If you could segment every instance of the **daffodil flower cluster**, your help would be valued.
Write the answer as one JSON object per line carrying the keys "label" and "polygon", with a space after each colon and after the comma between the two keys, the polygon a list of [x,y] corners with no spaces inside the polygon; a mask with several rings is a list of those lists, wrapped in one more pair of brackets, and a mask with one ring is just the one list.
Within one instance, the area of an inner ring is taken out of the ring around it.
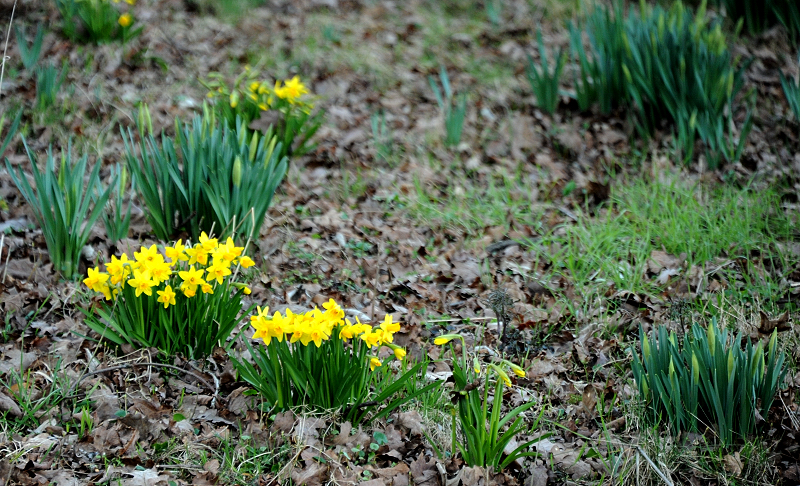
{"label": "daffodil flower cluster", "polygon": [[294,108],[298,108],[308,114],[314,105],[303,98],[310,92],[297,75],[284,81],[277,80],[273,83],[266,80],[259,80],[259,72],[246,65],[245,69],[229,88],[221,74],[217,73],[211,73],[208,80],[201,82],[209,90],[207,97],[211,99],[221,99],[239,114],[243,116],[248,123],[258,116],[261,111],[278,110],[285,113]]}
{"label": "daffodil flower cluster", "polygon": [[[125,253],[118,257],[112,256],[111,261],[106,264],[106,272],[101,272],[97,266],[89,269],[84,284],[92,290],[103,294],[106,300],[113,300],[125,285],[132,287],[137,298],[143,295],[152,296],[155,289],[158,301],[166,308],[176,304],[175,298],[178,291],[188,298],[194,297],[199,291],[205,294],[213,294],[216,285],[222,284],[224,279],[233,273],[231,269],[237,265],[247,268],[255,264],[250,257],[242,255],[244,248],[236,246],[230,237],[221,245],[216,238],[210,238],[203,232],[198,243],[193,246],[185,246],[180,239],[172,246],[164,248],[164,254],[160,253],[156,245],[145,247],[134,253],[132,261]],[[245,293],[251,293],[248,287],[244,286]]]}
{"label": "daffodil flower cluster", "polygon": [[120,4],[120,0],[57,0],[56,4],[62,16],[63,21],[62,28],[65,35],[74,40],[82,40],[99,44],[119,39],[124,43],[141,34],[142,28],[131,28],[135,22],[131,7],[135,6],[137,0],[124,0],[125,5],[122,10],[113,5]]}
{"label": "daffodil flower cluster", "polygon": [[[314,146],[309,141],[321,125],[324,114],[320,109],[312,113],[314,106],[310,91],[298,75],[289,79],[272,81],[263,79],[258,71],[246,65],[244,71],[229,85],[222,74],[214,72],[200,83],[209,90],[207,96],[211,101],[214,115],[224,120],[231,127],[237,127],[237,118],[249,129],[263,131],[269,140],[275,135],[279,143],[279,158],[304,155]],[[254,121],[263,122],[260,128],[250,128]]]}
{"label": "daffodil flower cluster", "polygon": [[[339,339],[345,342],[349,340],[359,340],[371,348],[389,347],[399,361],[406,356],[406,351],[393,343],[395,333],[400,330],[400,324],[392,322],[392,315],[386,315],[383,322],[376,328],[362,323],[356,318],[356,324],[345,318],[344,310],[332,298],[322,306],[324,311],[317,308],[303,314],[295,314],[287,308],[285,315],[277,311],[270,317],[268,308],[257,307],[257,314],[250,318],[251,325],[255,330],[252,339],[262,339],[267,347],[274,339],[280,342],[299,343],[305,347],[313,343],[318,349],[326,340]],[[370,359],[371,370],[382,365],[381,361],[373,355]]]}
{"label": "daffodil flower cluster", "polygon": [[250,312],[252,308],[242,311],[241,297],[252,292],[245,284],[236,281],[239,267],[246,268],[254,265],[253,259],[243,254],[245,248],[236,246],[232,238],[221,241],[202,232],[196,244],[184,244],[181,240],[162,249],[155,245],[141,247],[131,258],[126,254],[112,257],[102,272],[99,267],[90,268],[83,282],[90,289],[103,295],[106,300],[86,313],[85,323],[105,339],[117,344],[128,344],[138,347],[155,347],[170,355],[180,353],[197,359],[209,355],[216,346],[224,345],[232,332]]}
{"label": "daffodil flower cluster", "polygon": [[[369,415],[373,418],[383,416],[410,400],[439,386],[439,382],[429,384],[401,399],[392,398],[413,378],[417,376],[427,363],[407,364],[405,349],[395,344],[395,335],[402,328],[388,314],[379,325],[374,326],[347,319],[344,310],[332,298],[319,307],[299,315],[290,311],[269,313],[269,308],[257,308],[257,312],[249,318],[255,331],[251,338],[263,340],[263,346],[253,346],[250,339],[244,341],[249,355],[248,359],[231,357],[240,379],[250,383],[273,410],[285,410],[300,406],[308,406],[321,410],[339,409],[347,421],[358,423]],[[378,352],[385,347],[392,351],[396,359],[402,361],[401,372],[384,367]],[[371,390],[376,379],[382,383],[378,390]]]}

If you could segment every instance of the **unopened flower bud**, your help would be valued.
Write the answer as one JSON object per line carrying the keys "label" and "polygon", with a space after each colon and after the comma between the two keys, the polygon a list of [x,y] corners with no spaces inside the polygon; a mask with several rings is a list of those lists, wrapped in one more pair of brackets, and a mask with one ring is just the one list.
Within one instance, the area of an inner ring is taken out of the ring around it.
{"label": "unopened flower bud", "polygon": [[232,180],[235,187],[237,187],[241,184],[242,176],[242,162],[240,156],[236,156],[233,166],[232,173]]}

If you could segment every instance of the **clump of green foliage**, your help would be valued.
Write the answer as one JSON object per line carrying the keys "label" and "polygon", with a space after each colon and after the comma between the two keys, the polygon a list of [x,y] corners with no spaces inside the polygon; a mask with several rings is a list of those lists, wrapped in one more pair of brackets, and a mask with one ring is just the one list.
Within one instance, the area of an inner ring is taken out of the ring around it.
{"label": "clump of green foliage", "polygon": [[716,0],[717,6],[724,7],[726,15],[736,22],[742,22],[746,30],[751,34],[758,34],[771,27],[780,24],[784,26],[794,42],[800,41],[800,3],[793,0]]}
{"label": "clump of green foliage", "polygon": [[[634,121],[641,135],[648,138],[667,123],[672,125],[676,147],[685,163],[692,160],[697,139],[704,143],[709,167],[713,168],[725,162],[735,162],[740,156],[752,123],[749,113],[738,134],[734,130],[735,101],[742,87],[744,66],[735,60],[728,48],[728,41],[719,23],[710,21],[706,13],[704,0],[695,14],[678,1],[668,11],[659,6],[652,7],[642,2],[637,12],[633,7],[626,12],[622,2],[617,2],[613,9],[602,7],[596,8],[583,25],[570,25],[572,53],[579,67],[576,77],[576,98],[582,110],[596,104],[605,114],[618,107],[634,107]],[[589,50],[585,49],[581,39],[583,30],[589,35]]]}
{"label": "clump of green foliage", "polygon": [[30,163],[35,186],[31,186],[22,168],[15,169],[6,158],[6,166],[15,184],[32,210],[37,223],[43,231],[49,254],[55,270],[61,273],[64,278],[71,279],[79,275],[78,269],[81,252],[88,240],[93,226],[101,214],[110,194],[110,187],[98,195],[93,195],[91,189],[97,186],[100,182],[99,174],[100,164],[96,163],[89,174],[88,186],[83,182],[87,172],[88,156],[84,155],[76,163],[72,162],[71,145],[61,154],[60,167],[56,171],[56,159],[53,155],[52,149],[48,150],[44,172],[39,170],[35,156],[23,139]]}
{"label": "clump of green foliage", "polygon": [[[141,34],[143,27],[134,27],[135,20],[130,10],[122,11],[115,7],[110,0],[56,0],[56,5],[62,17],[62,30],[67,39],[87,43],[101,44],[117,41],[127,42]],[[125,4],[132,8],[135,4],[136,0],[125,0]]]}
{"label": "clump of green foliage", "polygon": [[786,97],[790,109],[793,114],[796,121],[800,122],[800,77],[793,79],[785,77],[782,72],[780,74],[780,79],[784,94]]}
{"label": "clump of green foliage", "polygon": [[541,30],[537,31],[537,38],[540,55],[540,63],[539,67],[535,66],[532,59],[529,56],[526,72],[529,83],[533,92],[536,96],[538,106],[547,113],[552,114],[556,109],[558,105],[560,92],[559,87],[561,75],[567,58],[566,54],[560,49],[556,57],[555,64],[551,72],[547,58],[547,55],[542,37]]}
{"label": "clump of green foliage", "polygon": [[467,102],[466,95],[463,93],[456,98],[451,86],[448,75],[446,70],[442,67],[439,76],[442,87],[440,89],[433,76],[429,76],[429,82],[444,119],[446,133],[444,142],[446,146],[456,146],[460,143],[464,122],[466,115]]}
{"label": "clump of green foliage", "polygon": [[45,31],[41,24],[39,24],[34,38],[29,45],[26,39],[26,31],[24,26],[14,26],[15,34],[17,41],[18,48],[23,65],[29,71],[33,69],[38,62],[41,52]]}
{"label": "clump of green foliage", "polygon": [[197,115],[190,124],[176,119],[174,139],[162,134],[160,145],[153,134],[149,116],[144,116],[145,123],[139,123],[140,143],[135,142],[131,131],[121,133],[125,144],[127,165],[138,193],[147,206],[147,219],[159,239],[169,241],[185,230],[196,242],[203,231],[225,237],[234,235],[245,240],[257,237],[273,195],[287,171],[287,158],[280,156],[283,147],[275,135],[268,137],[249,132],[239,118],[234,129],[223,123],[217,123],[206,104],[203,116]]}
{"label": "clump of green foliage", "polygon": [[672,433],[689,432],[702,432],[708,428],[713,429],[722,444],[728,447],[737,438],[746,438],[755,431],[757,418],[767,416],[776,392],[787,371],[784,365],[785,356],[777,347],[777,330],[772,335],[766,350],[761,342],[755,345],[751,341],[743,346],[741,333],[729,338],[729,332],[718,327],[715,318],[705,331],[699,324],[694,324],[690,333],[686,333],[681,346],[674,332],[668,332],[664,326],[659,327],[651,341],[640,326],[640,342],[641,358],[634,349],[632,369],[640,396],[646,407],[644,417],[652,425],[667,423]]}

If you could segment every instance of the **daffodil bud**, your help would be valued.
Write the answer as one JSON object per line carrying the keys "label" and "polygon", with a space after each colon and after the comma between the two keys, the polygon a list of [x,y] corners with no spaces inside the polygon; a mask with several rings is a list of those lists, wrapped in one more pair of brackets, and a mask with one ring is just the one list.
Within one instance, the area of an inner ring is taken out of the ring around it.
{"label": "daffodil bud", "polygon": [[512,384],[508,375],[501,368],[494,364],[492,364],[488,366],[495,371],[501,380],[503,384],[510,387]]}
{"label": "daffodil bud", "polygon": [[146,127],[146,121],[144,111],[144,106],[146,106],[142,103],[139,107],[137,121],[138,128],[140,132],[143,132],[145,127]]}
{"label": "daffodil bud", "polygon": [[272,137],[270,141],[267,145],[265,152],[264,161],[264,167],[268,166],[274,152],[277,142],[277,137]]}
{"label": "daffodil bud", "polygon": [[676,372],[675,370],[674,361],[672,357],[670,357],[669,372],[669,376],[672,377],[674,376]]}
{"label": "daffodil bud", "polygon": [[697,114],[697,110],[693,110],[692,114],[690,117],[689,123],[689,127],[691,131],[694,131],[696,124]]}
{"label": "daffodil bud", "polygon": [[646,362],[649,359],[651,351],[649,340],[646,334],[643,337],[642,346],[642,350],[643,358]]}
{"label": "daffodil bud", "polygon": [[230,103],[230,107],[235,109],[237,107],[239,100],[239,95],[238,91],[234,91],[230,94],[229,99]]}
{"label": "daffodil bud", "polygon": [[773,353],[776,345],[777,339],[777,329],[775,329],[770,339],[768,347],[768,352],[771,356]]}
{"label": "daffodil bud", "polygon": [[242,162],[240,156],[236,156],[234,162],[232,172],[232,180],[235,187],[240,186],[242,178]]}
{"label": "daffodil bud", "polygon": [[474,357],[473,360],[473,370],[476,374],[480,374],[481,369],[480,367],[480,363],[477,357]]}
{"label": "daffodil bud", "polygon": [[452,340],[457,338],[461,338],[462,337],[458,334],[445,334],[434,339],[434,344],[437,345],[442,345],[446,344]]}
{"label": "daffodil bud", "polygon": [[153,128],[151,115],[148,107],[147,104],[144,104],[144,111],[146,124],[148,132],[152,137],[153,134]]}
{"label": "daffodil bud", "polygon": [[623,72],[628,83],[632,85],[632,76],[629,69],[626,64],[622,65]]}
{"label": "daffodil bud", "polygon": [[735,359],[734,358],[733,348],[732,347],[729,351],[728,355],[727,364],[728,376],[729,380],[732,379],[734,370]]}
{"label": "daffodil bud", "polygon": [[700,367],[698,359],[695,353],[693,351],[692,354],[692,374],[693,382],[696,383],[700,380],[699,379]]}
{"label": "daffodil bud", "polygon": [[753,356],[753,360],[751,366],[751,374],[755,377],[760,380],[763,374],[762,369],[764,358],[763,344],[760,341],[757,346]]}
{"label": "daffodil bud", "polygon": [[249,161],[254,161],[258,145],[258,132],[254,131],[250,142],[249,151]]}
{"label": "daffodil bud", "polygon": [[715,332],[715,325],[712,321],[712,324],[708,326],[707,331],[707,336],[710,354],[712,357],[715,356],[716,335]]}
{"label": "daffodil bud", "polygon": [[507,362],[506,362],[513,373],[522,378],[526,377],[526,372],[519,366],[513,363]]}
{"label": "daffodil bud", "polygon": [[119,187],[123,190],[126,188],[127,180],[127,169],[125,165],[122,165],[120,172],[120,183]]}
{"label": "daffodil bud", "polygon": [[731,70],[729,73],[727,81],[727,90],[726,92],[728,97],[732,97],[734,78],[734,72]]}

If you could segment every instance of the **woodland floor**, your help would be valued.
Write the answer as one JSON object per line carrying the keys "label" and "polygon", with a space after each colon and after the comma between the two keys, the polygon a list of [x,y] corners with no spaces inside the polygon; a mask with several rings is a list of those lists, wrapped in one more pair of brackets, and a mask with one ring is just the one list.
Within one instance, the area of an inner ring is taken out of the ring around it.
{"label": "woodland floor", "polygon": [[[81,46],[65,40],[58,31],[59,15],[52,2],[32,0],[18,4],[14,23],[49,26],[42,58],[70,65],[64,90],[53,110],[36,111],[34,79],[22,67],[12,33],[0,110],[25,109],[23,133],[34,152],[63,147],[71,136],[74,150],[108,166],[123,160],[120,127],[130,127],[136,103],[148,103],[156,131],[174,132],[174,118],[197,114],[207,91],[197,82],[216,70],[233,79],[248,64],[260,67],[269,79],[302,76],[327,114],[313,153],[293,162],[255,246],[249,301],[275,308],[309,309],[333,297],[352,314],[374,322],[390,312],[404,327],[396,339],[415,358],[432,358],[428,376],[446,378],[450,369],[431,342],[436,335],[457,330],[486,352],[499,346],[497,322],[486,297],[502,288],[514,299],[510,353],[529,373],[505,396],[510,407],[534,399],[547,422],[528,434],[554,433],[537,446],[542,457],[485,477],[454,458],[437,459],[435,449],[450,451],[449,397],[430,397],[356,433],[330,417],[262,414],[222,351],[206,362],[172,361],[181,371],[154,366],[154,351],[110,350],[80,336],[90,334],[79,309],[89,307],[91,296],[80,284],[61,280],[52,270],[42,235],[5,169],[0,169],[0,229],[5,237],[0,256],[0,384],[0,477],[7,484],[357,484],[379,485],[574,484],[662,484],[648,458],[679,484],[796,484],[800,479],[798,336],[795,322],[800,294],[800,235],[797,224],[800,181],[800,129],[788,115],[777,73],[795,74],[798,66],[780,29],[739,41],[734,52],[754,59],[747,72],[747,87],[758,94],[754,127],[741,162],[712,172],[674,164],[667,133],[647,146],[638,141],[624,114],[581,113],[566,97],[553,117],[538,111],[523,70],[541,25],[549,49],[569,44],[564,22],[574,12],[560,4],[518,0],[502,2],[500,25],[489,22],[482,4],[466,1],[273,0],[234,12],[208,0],[140,0],[134,9],[145,33],[128,45]],[[786,384],[756,438],[723,452],[702,436],[674,438],[639,423],[629,362],[639,329],[664,324],[680,331],[713,318],[758,340],[777,326],[791,366]],[[442,120],[427,78],[446,66],[455,91],[469,95],[462,144],[444,148]],[[153,240],[141,203],[137,201],[125,250]],[[112,253],[99,223],[91,243],[94,260],[106,261]],[[14,166],[29,166],[19,137],[5,154]],[[387,132],[373,132],[373,114],[384,112]],[[13,2],[2,0],[0,10],[6,26]]]}

